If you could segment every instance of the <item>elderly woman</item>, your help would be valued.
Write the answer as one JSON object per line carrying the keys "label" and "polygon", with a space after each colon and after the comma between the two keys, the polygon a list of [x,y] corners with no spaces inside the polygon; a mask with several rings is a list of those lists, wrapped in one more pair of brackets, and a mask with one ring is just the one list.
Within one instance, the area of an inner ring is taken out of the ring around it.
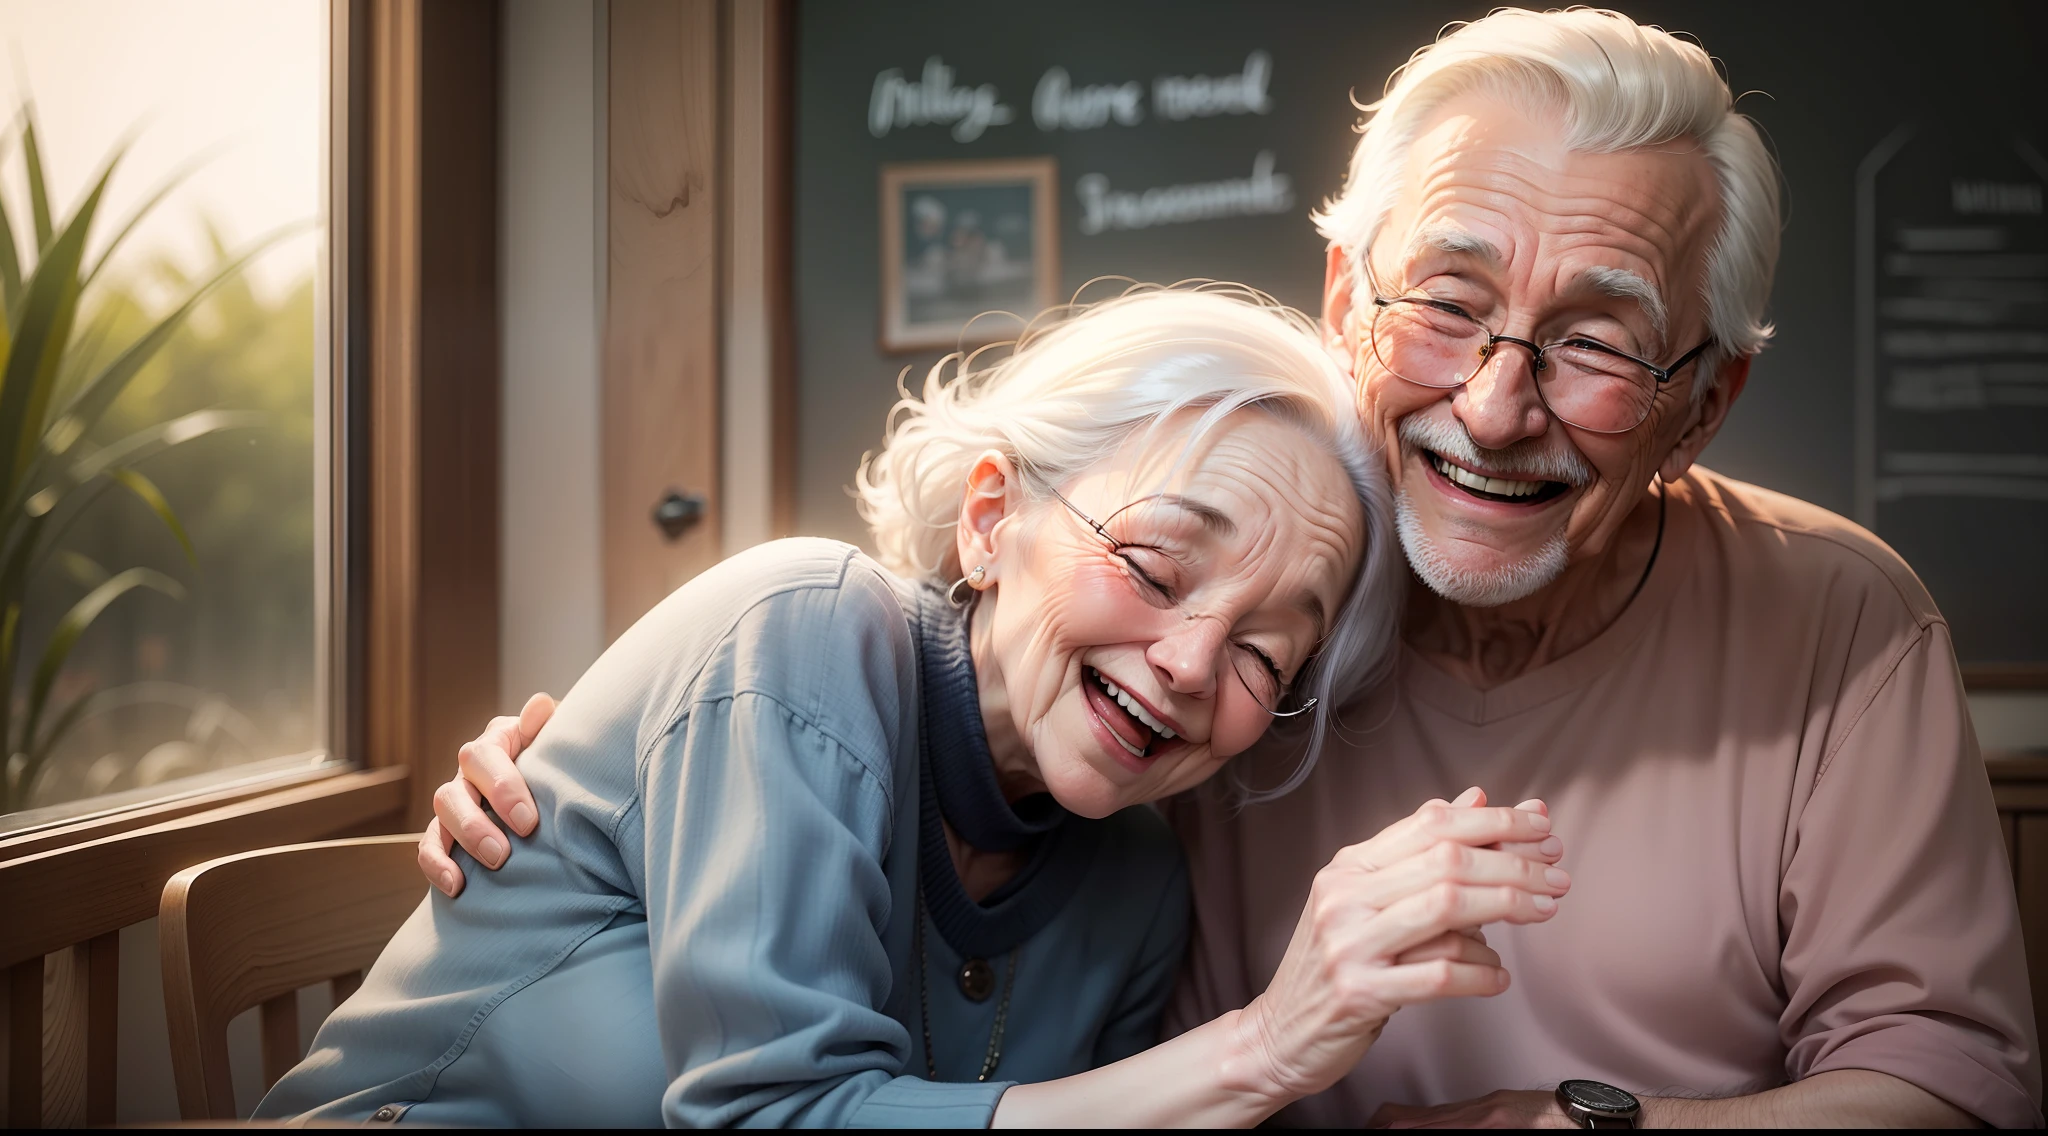
{"label": "elderly woman", "polygon": [[1294,729],[1304,771],[1333,719],[1387,650],[1395,617],[1391,535],[1378,461],[1358,434],[1345,384],[1303,321],[1243,297],[1183,290],[1125,296],[1029,338],[1007,360],[905,401],[859,485],[879,556],[826,540],[784,540],[738,555],[678,590],[617,641],[567,696],[522,762],[536,815],[505,809],[526,836],[458,899],[431,894],[257,1114],[484,1125],[725,1125],[1252,1124],[1348,1071],[1401,1003],[1501,991],[1508,977],[1474,927],[1547,918],[1557,901],[1540,859],[1499,848],[1544,840],[1541,811],[1432,805],[1332,864],[1272,988],[1250,1007],[1156,1046],[1157,1024],[1181,954],[1188,904],[1177,843],[1147,803],[1201,784],[1281,719]]}

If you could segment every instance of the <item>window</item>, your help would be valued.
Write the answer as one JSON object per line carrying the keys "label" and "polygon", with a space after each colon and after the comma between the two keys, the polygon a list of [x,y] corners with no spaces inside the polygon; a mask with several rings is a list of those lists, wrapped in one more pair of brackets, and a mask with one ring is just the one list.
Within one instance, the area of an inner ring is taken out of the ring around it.
{"label": "window", "polygon": [[[0,98],[6,99],[0,186],[13,258],[0,248],[9,324],[0,408],[0,457],[13,437],[26,442],[10,469],[0,462],[7,511],[0,526],[0,752],[0,834],[248,778],[307,771],[327,763],[325,537],[327,342],[328,10],[323,0],[0,1]],[[110,158],[116,161],[88,225],[81,214]],[[74,319],[56,285],[80,280]],[[25,356],[45,342],[40,368]]]}

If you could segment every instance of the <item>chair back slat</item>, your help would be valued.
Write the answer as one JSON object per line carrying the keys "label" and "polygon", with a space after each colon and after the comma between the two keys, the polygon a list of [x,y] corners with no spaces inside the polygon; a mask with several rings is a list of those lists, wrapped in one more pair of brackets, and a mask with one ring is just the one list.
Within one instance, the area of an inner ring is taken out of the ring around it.
{"label": "chair back slat", "polygon": [[41,1128],[44,1015],[44,956],[37,956],[17,963],[0,973],[0,997],[5,999],[4,1062],[6,1091],[6,1125],[11,1128]]}
{"label": "chair back slat", "polygon": [[299,1061],[299,1028],[297,991],[268,998],[261,1005],[261,1065],[263,1086],[266,1092]]}
{"label": "chair back slat", "polygon": [[180,872],[165,885],[160,917],[166,1006],[181,1113],[186,1120],[223,1119],[237,1115],[225,1041],[228,1022],[248,1008],[262,1005],[263,1079],[266,1089],[299,1060],[296,990],[352,976],[356,983],[428,890],[416,867],[416,835],[398,835],[322,842],[263,849],[214,860]]}

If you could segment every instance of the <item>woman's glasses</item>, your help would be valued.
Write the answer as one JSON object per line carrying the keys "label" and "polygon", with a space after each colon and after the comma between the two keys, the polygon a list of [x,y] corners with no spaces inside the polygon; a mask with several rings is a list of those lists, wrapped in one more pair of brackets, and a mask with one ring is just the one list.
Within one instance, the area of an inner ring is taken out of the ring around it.
{"label": "woman's glasses", "polygon": [[[1227,647],[1233,670],[1261,708],[1272,717],[1283,718],[1298,716],[1313,708],[1318,700],[1312,696],[1301,700],[1291,685],[1281,681],[1278,664],[1256,646],[1230,641]],[[1155,581],[1127,554],[1128,543],[1115,538],[1102,523],[1095,520],[1055,489],[1051,493],[1106,543],[1111,554],[1123,562],[1132,575],[1135,587],[1149,591],[1147,598],[1154,601],[1177,602],[1166,588]]]}

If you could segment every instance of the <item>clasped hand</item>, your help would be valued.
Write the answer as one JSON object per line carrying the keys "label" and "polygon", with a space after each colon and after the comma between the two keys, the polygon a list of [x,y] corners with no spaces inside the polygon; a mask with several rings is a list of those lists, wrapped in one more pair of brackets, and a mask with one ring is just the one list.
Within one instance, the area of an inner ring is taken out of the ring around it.
{"label": "clasped hand", "polygon": [[1239,1017],[1239,1029],[1275,1095],[1291,1101],[1329,1088],[1362,1058],[1394,1011],[1404,1005],[1457,996],[1492,996],[1508,988],[1509,975],[1479,929],[1490,922],[1535,923],[1550,919],[1571,882],[1556,864],[1564,852],[1541,800],[1511,808],[1487,807],[1485,793],[1473,787],[1452,801],[1433,800],[1363,843],[1344,848],[1317,875],[1286,953],[1269,987]]}
{"label": "clasped hand", "polygon": [[[1451,801],[1432,800],[1370,839],[1340,850],[1316,876],[1287,950],[1268,989],[1235,1017],[1234,1070],[1248,1082],[1240,1087],[1275,1108],[1328,1088],[1359,1062],[1398,1007],[1442,998],[1498,995],[1511,979],[1480,929],[1488,923],[1540,923],[1552,917],[1571,880],[1557,865],[1564,852],[1542,800],[1531,800],[1512,808],[1488,807],[1485,792],[1472,787]],[[464,877],[449,853],[458,842],[491,869],[501,865],[511,849],[483,802],[521,836],[531,834],[538,820],[530,793],[514,762],[554,712],[553,700],[536,694],[517,717],[501,717],[461,751],[459,775],[434,795],[436,816],[419,843],[420,867],[449,896],[459,893]]]}

